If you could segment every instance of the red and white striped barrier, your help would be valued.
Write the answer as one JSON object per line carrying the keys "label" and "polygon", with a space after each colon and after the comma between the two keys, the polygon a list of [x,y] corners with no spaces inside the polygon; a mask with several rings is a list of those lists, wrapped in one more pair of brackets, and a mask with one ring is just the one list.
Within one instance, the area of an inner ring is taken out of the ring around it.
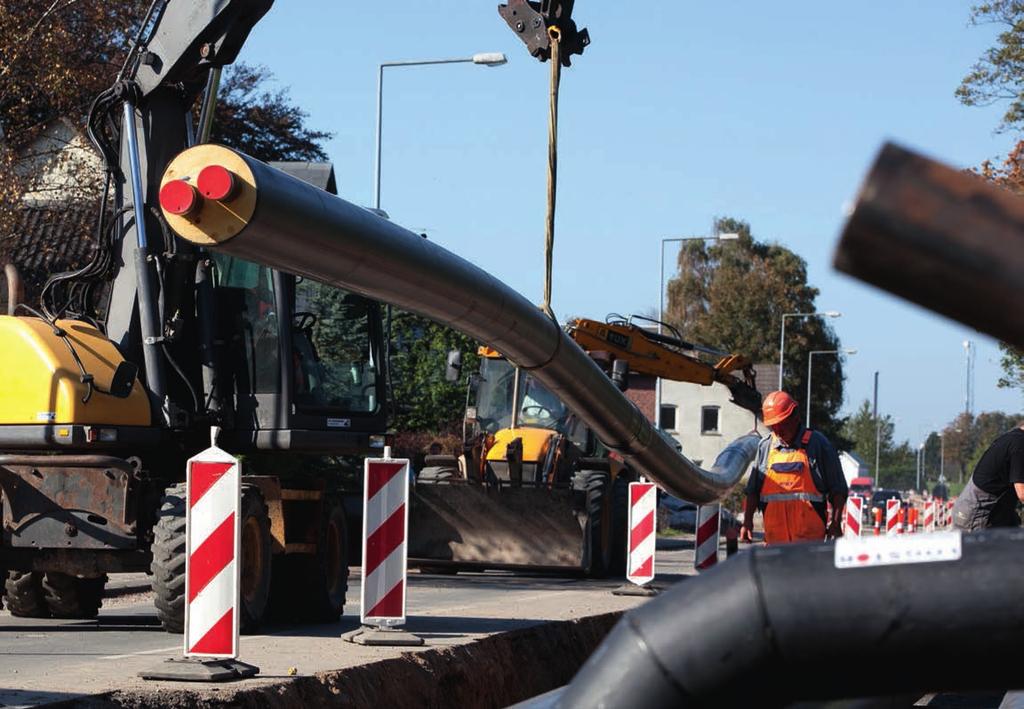
{"label": "red and white striped barrier", "polygon": [[721,507],[718,503],[714,505],[702,505],[697,508],[695,549],[694,565],[697,571],[706,570],[714,566],[718,561],[719,538],[720,534]]}
{"label": "red and white striped barrier", "polygon": [[945,504],[944,525],[948,527],[952,525],[954,501],[946,501]]}
{"label": "red and white striped barrier", "polygon": [[861,535],[862,507],[863,499],[858,496],[852,496],[847,498],[845,513],[845,524],[844,537],[858,537]]}
{"label": "red and white striped barrier", "polygon": [[923,522],[923,531],[927,533],[934,532],[935,530],[935,510],[936,504],[934,500],[932,500],[925,503],[924,507]]}
{"label": "red and white striped barrier", "polygon": [[186,559],[184,652],[186,656],[224,659],[237,657],[239,632],[238,608],[240,568],[240,518],[241,472],[238,460],[218,447],[210,447],[187,461]]}
{"label": "red and white striped barrier", "polygon": [[894,499],[888,499],[886,502],[886,534],[888,535],[901,533],[899,520],[900,504],[900,500]]}
{"label": "red and white striped barrier", "polygon": [[656,528],[655,530],[657,490],[653,483],[645,482],[631,482],[629,486],[629,502],[628,521],[629,529],[627,575],[628,581],[641,586],[651,582],[655,575]]}
{"label": "red and white striped barrier", "polygon": [[363,571],[361,585],[361,621],[364,625],[395,626],[404,624],[406,612],[406,593],[409,459],[391,459],[387,449],[383,459],[366,459],[364,469],[363,544]]}

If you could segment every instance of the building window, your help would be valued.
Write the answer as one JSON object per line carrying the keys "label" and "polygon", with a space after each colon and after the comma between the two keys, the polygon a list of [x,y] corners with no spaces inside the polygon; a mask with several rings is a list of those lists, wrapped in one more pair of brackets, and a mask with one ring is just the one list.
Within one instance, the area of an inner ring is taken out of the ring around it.
{"label": "building window", "polygon": [[673,405],[662,405],[660,408],[660,427],[664,430],[676,430],[676,413],[677,407]]}
{"label": "building window", "polygon": [[701,410],[701,434],[715,434],[719,433],[719,406],[704,406]]}

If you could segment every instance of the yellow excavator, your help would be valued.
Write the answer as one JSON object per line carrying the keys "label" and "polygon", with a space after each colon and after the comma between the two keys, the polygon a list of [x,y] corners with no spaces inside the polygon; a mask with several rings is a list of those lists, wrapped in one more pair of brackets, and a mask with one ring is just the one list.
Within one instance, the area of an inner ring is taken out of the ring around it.
{"label": "yellow excavator", "polygon": [[[462,455],[428,455],[416,481],[410,513],[410,560],[430,572],[464,569],[516,569],[573,571],[594,577],[625,574],[628,483],[639,477],[612,451],[543,383],[489,347],[480,347],[480,372],[470,377],[464,430]],[[660,325],[672,335],[660,334],[618,316],[603,323],[585,319],[572,320],[566,327],[569,336],[596,360],[622,390],[627,388],[629,372],[706,385],[720,383],[729,388],[735,403],[757,414],[761,405],[750,360],[685,342],[671,326]],[[461,359],[452,356],[452,369],[458,369]]]}

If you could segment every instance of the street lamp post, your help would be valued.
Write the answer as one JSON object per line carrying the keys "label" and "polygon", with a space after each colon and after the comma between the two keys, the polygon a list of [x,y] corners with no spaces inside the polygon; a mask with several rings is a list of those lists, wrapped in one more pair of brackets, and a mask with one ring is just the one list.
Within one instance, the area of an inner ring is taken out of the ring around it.
{"label": "street lamp post", "polygon": [[857,349],[847,349],[838,350],[823,350],[809,351],[808,356],[807,385],[807,395],[805,404],[806,410],[806,418],[805,427],[809,429],[810,425],[811,393],[812,391],[811,385],[812,377],[812,359],[814,355],[821,354],[842,354],[852,355],[857,353]]}
{"label": "street lamp post", "polygon": [[944,441],[945,439],[944,432],[939,432],[938,435],[940,439],[940,471],[939,482],[945,482],[944,473]]}
{"label": "street lamp post", "polygon": [[485,66],[498,66],[506,63],[507,59],[503,53],[477,53],[470,57],[460,58],[401,61],[384,62],[379,65],[378,70],[376,118],[376,139],[374,185],[374,210],[380,213],[381,159],[382,131],[382,92],[384,69],[390,67],[401,67],[448,64],[469,63]]}
{"label": "street lamp post", "polygon": [[[661,239],[660,252],[660,275],[659,279],[660,285],[659,301],[658,334],[663,334],[665,287],[664,274],[665,244],[676,242],[716,240],[723,241],[740,239],[739,234],[733,233],[722,233],[712,236],[698,236],[665,238]],[[656,404],[655,419],[656,427],[661,430],[662,381],[659,376],[656,380]]]}
{"label": "street lamp post", "polygon": [[923,463],[923,450],[925,445],[924,441],[918,445],[917,454],[916,479],[916,488],[920,493],[921,489],[921,478]]}
{"label": "street lamp post", "polygon": [[780,342],[779,373],[778,384],[778,389],[782,391],[783,385],[784,357],[785,323],[787,317],[798,317],[802,318],[811,317],[827,317],[836,318],[841,316],[841,313],[837,311],[826,311],[822,312],[802,313],[783,313],[782,320]]}

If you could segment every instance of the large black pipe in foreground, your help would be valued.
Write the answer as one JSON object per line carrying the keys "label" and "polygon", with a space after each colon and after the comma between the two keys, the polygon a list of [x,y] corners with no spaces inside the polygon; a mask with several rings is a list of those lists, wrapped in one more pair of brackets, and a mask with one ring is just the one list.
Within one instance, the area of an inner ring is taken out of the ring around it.
{"label": "large black pipe in foreground", "polygon": [[[373,214],[235,151],[217,145],[200,145],[180,153],[165,170],[160,203],[170,226],[182,237],[206,247],[353,291],[447,324],[496,349],[548,386],[597,433],[606,445],[624,454],[635,467],[681,498],[704,504],[724,496],[737,482],[756,453],[757,435],[744,436],[725,450],[711,470],[704,470],[676,452],[633,404],[620,393],[597,365],[540,309],[494,277],[438,245]],[[495,249],[513,249],[515,244],[495,244]]]}
{"label": "large black pipe in foreground", "polygon": [[[826,699],[943,690],[1006,689],[1024,686],[1020,657],[1024,626],[1024,530],[995,530],[963,537],[960,560],[840,569],[835,567],[835,544],[822,544],[759,548],[735,556],[699,577],[681,583],[623,618],[551,706],[568,708],[617,707],[676,707],[781,706],[798,699]],[[931,535],[932,539],[957,537],[955,532]]]}

